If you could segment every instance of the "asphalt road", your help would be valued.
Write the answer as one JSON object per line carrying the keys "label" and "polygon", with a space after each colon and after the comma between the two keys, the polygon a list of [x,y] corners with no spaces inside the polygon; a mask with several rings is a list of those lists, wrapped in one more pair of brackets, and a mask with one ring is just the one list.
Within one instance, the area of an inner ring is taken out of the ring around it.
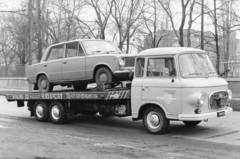
{"label": "asphalt road", "polygon": [[195,127],[187,127],[181,122],[172,122],[166,134],[162,135],[152,135],[147,133],[143,126],[141,121],[133,121],[128,117],[126,118],[94,116],[87,116],[81,115],[68,118],[67,123],[63,125],[56,125],[49,122],[43,123],[36,121],[34,117],[29,117],[29,112],[26,107],[18,108],[15,102],[7,102],[4,97],[0,96],[0,158],[32,158],[39,159],[62,158],[99,159],[126,159],[136,158],[181,159],[210,159],[221,158],[225,159],[240,158],[240,112],[234,112],[228,116],[209,120],[208,122],[203,122]]}

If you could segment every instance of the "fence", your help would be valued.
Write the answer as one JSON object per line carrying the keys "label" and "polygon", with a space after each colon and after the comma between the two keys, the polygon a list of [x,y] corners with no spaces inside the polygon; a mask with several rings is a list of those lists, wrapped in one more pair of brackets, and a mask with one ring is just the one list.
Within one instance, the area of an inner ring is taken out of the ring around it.
{"label": "fence", "polygon": [[0,77],[25,77],[26,75],[25,70],[26,66],[22,65],[13,65],[9,66],[0,66]]}
{"label": "fence", "polygon": [[[240,78],[240,57],[238,56],[231,56],[228,61],[224,61],[226,60],[222,58],[220,60],[219,67],[220,75],[222,75],[222,77],[229,78]],[[216,67],[217,62],[216,57],[214,58],[212,57],[211,59],[215,67]]]}

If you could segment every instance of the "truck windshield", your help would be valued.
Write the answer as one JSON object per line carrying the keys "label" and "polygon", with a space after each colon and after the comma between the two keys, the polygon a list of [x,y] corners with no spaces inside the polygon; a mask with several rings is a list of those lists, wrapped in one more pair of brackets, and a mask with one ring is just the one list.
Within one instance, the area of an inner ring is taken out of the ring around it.
{"label": "truck windshield", "polygon": [[187,53],[179,56],[180,73],[182,77],[205,77],[214,76],[218,76],[212,63],[208,55],[203,53]]}
{"label": "truck windshield", "polygon": [[119,49],[113,42],[103,41],[94,41],[90,40],[92,41],[83,41],[82,43],[88,55],[89,54],[117,54],[122,54],[122,53]]}

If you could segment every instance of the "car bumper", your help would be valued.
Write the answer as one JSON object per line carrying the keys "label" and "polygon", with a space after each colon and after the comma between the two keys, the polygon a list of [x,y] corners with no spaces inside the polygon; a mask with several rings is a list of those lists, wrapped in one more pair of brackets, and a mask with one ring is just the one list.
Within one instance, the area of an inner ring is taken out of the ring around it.
{"label": "car bumper", "polygon": [[234,110],[230,107],[227,108],[223,110],[221,110],[214,112],[207,113],[201,114],[180,114],[178,117],[180,121],[194,121],[208,119],[213,118],[217,118],[218,116],[217,114],[220,112],[224,112],[225,114],[226,115],[232,112]]}
{"label": "car bumper", "polygon": [[114,71],[113,74],[117,77],[132,77],[134,71],[130,69],[124,69],[126,70],[122,70]]}

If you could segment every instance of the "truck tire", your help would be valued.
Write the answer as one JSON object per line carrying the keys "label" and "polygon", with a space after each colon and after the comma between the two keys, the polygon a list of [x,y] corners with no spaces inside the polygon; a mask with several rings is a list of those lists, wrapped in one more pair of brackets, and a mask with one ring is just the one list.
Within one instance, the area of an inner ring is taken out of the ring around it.
{"label": "truck tire", "polygon": [[199,124],[200,122],[201,124],[201,120],[199,121],[184,121],[182,122],[188,126],[195,126]]}
{"label": "truck tire", "polygon": [[37,82],[39,91],[42,92],[51,92],[53,89],[53,84],[50,83],[48,79],[45,75],[40,75],[40,77],[39,77]]}
{"label": "truck tire", "polygon": [[45,122],[48,121],[49,117],[49,111],[47,103],[43,101],[36,101],[34,105],[34,114],[36,119],[41,122]]}
{"label": "truck tire", "polygon": [[66,120],[67,119],[66,110],[64,106],[64,105],[60,102],[55,101],[51,103],[50,106],[50,113],[51,121],[56,124],[63,124]]}
{"label": "truck tire", "polygon": [[169,125],[169,121],[166,117],[164,112],[163,111],[163,110],[158,107],[154,106],[153,106],[146,108],[143,115],[143,124],[145,128],[146,128],[149,133],[156,134],[162,134],[167,130]]}
{"label": "truck tire", "polygon": [[109,83],[113,81],[113,76],[111,72],[108,68],[104,67],[99,68],[96,72],[95,77],[95,81],[97,85],[101,85],[105,83]]}

